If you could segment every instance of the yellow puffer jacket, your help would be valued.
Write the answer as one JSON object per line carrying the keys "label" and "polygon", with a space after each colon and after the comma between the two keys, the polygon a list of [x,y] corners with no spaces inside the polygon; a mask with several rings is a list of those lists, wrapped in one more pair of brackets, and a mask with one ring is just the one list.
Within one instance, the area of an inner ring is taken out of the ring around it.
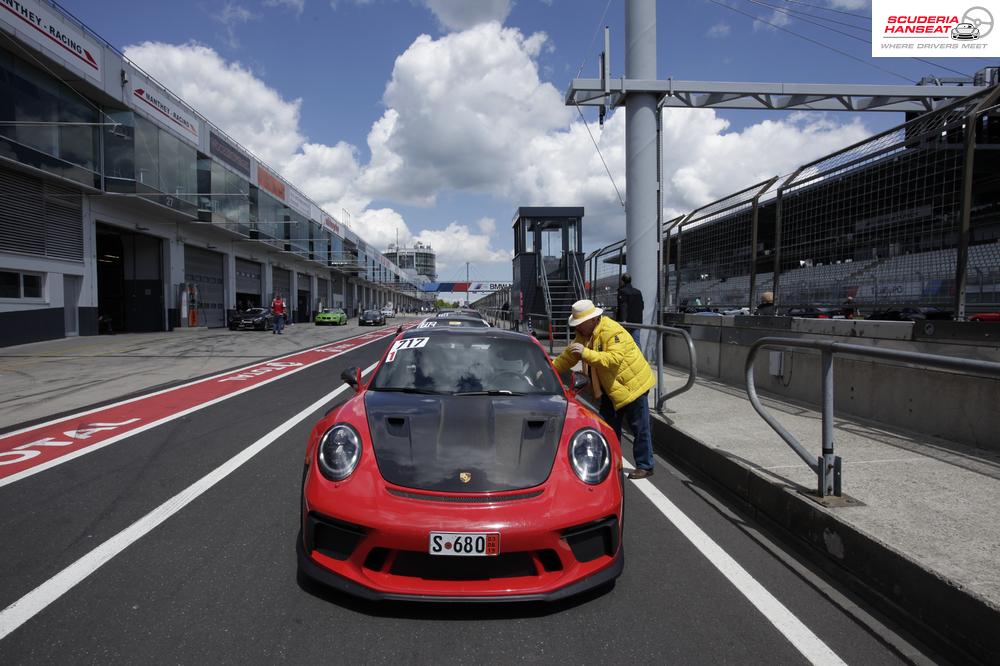
{"label": "yellow puffer jacket", "polygon": [[[618,322],[602,316],[589,341],[577,336],[574,341],[584,345],[583,361],[595,371],[603,393],[608,396],[617,411],[648,391],[655,385],[655,376],[632,336]],[[552,362],[558,372],[563,373],[573,367],[579,359],[567,349]]]}

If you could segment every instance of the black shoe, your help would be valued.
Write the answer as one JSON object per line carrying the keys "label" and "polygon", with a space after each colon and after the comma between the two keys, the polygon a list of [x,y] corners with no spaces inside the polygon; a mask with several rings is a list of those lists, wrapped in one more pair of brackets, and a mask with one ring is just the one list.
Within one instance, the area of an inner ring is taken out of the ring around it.
{"label": "black shoe", "polygon": [[636,468],[630,472],[626,477],[631,480],[643,479],[653,475],[654,473],[653,469]]}

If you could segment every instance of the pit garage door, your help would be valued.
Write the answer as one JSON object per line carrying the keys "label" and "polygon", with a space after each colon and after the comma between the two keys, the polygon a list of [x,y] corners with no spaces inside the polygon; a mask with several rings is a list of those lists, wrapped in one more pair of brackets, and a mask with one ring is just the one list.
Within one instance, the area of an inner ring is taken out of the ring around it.
{"label": "pit garage door", "polygon": [[290,271],[274,267],[272,271],[273,292],[267,300],[269,305],[275,294],[280,294],[290,309],[294,301],[291,294],[291,275]]}
{"label": "pit garage door", "polygon": [[222,254],[191,246],[185,246],[185,281],[194,284],[197,288],[197,326],[222,327],[226,325],[225,316],[225,297],[224,266]]}
{"label": "pit garage door", "polygon": [[297,273],[297,284],[298,290],[295,317],[297,322],[307,322],[311,320],[312,303],[311,292],[311,277],[303,273]]}
{"label": "pit garage door", "polygon": [[322,278],[317,278],[317,296],[316,294],[317,302],[316,307],[319,308],[319,302],[322,302],[322,307],[330,307],[331,305],[329,285],[329,280]]}
{"label": "pit garage door", "polygon": [[260,307],[262,303],[262,267],[260,263],[237,258],[235,262],[236,296],[236,310],[242,310],[252,307]]}

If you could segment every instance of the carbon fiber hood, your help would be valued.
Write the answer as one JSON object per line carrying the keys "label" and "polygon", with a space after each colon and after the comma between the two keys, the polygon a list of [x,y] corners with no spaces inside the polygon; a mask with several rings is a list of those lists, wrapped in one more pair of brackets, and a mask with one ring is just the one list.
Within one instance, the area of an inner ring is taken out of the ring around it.
{"label": "carbon fiber hood", "polygon": [[539,485],[548,478],[560,440],[567,407],[565,397],[558,395],[524,396],[444,396],[368,391],[365,396],[367,416],[378,465],[382,476],[391,483],[406,487],[449,492],[488,492],[520,489]]}

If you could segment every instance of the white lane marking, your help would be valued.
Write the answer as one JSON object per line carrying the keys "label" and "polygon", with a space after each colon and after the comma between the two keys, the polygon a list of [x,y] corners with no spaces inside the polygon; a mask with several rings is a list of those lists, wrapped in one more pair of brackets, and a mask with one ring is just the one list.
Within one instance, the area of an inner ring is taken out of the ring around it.
{"label": "white lane marking", "polygon": [[[306,418],[349,387],[345,384],[319,399],[212,471],[58,573],[16,601],[0,612],[0,641],[8,635],[43,610],[110,560],[175,514],[233,472]],[[365,369],[362,374],[368,374],[378,365],[377,361]]]}
{"label": "white lane marking", "polygon": [[[0,488],[95,451],[169,422],[279,380],[337,357],[347,352],[341,352],[318,360],[308,365],[292,369],[271,378],[185,409],[134,429],[128,430],[117,436],[96,443],[1,479]],[[182,387],[173,387],[168,389],[125,401],[47,423],[30,427],[26,431],[68,419],[158,395]],[[384,341],[387,336],[378,338],[353,346],[349,351],[353,351],[375,342]],[[183,385],[187,386],[211,380],[234,371],[230,371]],[[21,430],[14,433],[7,433],[4,437],[25,431]],[[295,353],[298,354],[315,350],[308,349]]]}
{"label": "white lane marking", "polygon": [[[655,486],[646,478],[631,481],[689,541],[773,624],[810,663],[825,665],[842,665],[846,663],[738,563],[675,505]],[[626,469],[632,470],[632,466],[625,464]]]}

